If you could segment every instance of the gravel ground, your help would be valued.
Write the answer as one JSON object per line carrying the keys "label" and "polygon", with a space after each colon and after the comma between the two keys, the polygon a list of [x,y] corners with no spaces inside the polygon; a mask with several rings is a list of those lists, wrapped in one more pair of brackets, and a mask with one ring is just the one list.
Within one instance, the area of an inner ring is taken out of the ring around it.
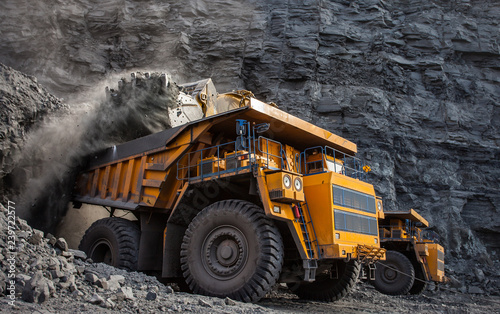
{"label": "gravel ground", "polygon": [[465,294],[455,288],[443,287],[439,290],[429,290],[419,296],[389,296],[381,294],[367,283],[360,283],[349,296],[336,303],[307,302],[299,299],[288,291],[283,285],[276,286],[266,297],[256,304],[243,303],[226,298],[222,299],[189,294],[178,291],[175,286],[164,285],[154,277],[138,272],[129,272],[100,263],[92,263],[82,251],[69,249],[65,240],[32,228],[23,220],[15,216],[11,208],[0,205],[0,254],[0,312],[39,313],[97,312],[104,313],[146,313],[169,312],[218,313],[303,313],[308,312],[321,313],[337,311],[345,313],[404,313],[415,312],[438,313],[500,313],[500,296],[488,294],[481,290],[481,294]]}

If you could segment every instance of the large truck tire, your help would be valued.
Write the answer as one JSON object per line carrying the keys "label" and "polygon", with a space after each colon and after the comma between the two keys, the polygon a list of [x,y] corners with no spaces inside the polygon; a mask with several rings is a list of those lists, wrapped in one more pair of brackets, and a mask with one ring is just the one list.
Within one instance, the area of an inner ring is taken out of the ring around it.
{"label": "large truck tire", "polygon": [[111,265],[115,267],[133,271],[137,269],[138,257],[140,238],[140,228],[136,223],[122,218],[111,217],[98,220],[91,225],[85,233],[78,248],[83,251],[95,262],[101,262]]}
{"label": "large truck tire", "polygon": [[339,300],[347,295],[352,289],[356,283],[359,276],[361,265],[358,261],[353,260],[347,263],[342,261],[337,262],[338,279],[330,278],[330,274],[321,274],[316,276],[316,281],[309,283],[304,283],[289,285],[290,290],[297,295],[300,299],[324,302],[333,302]]}
{"label": "large truck tire", "polygon": [[281,235],[271,220],[266,217],[262,209],[249,202],[237,200],[225,200],[213,204],[205,208],[193,219],[185,233],[181,248],[181,269],[189,287],[194,293],[219,297],[225,297],[246,302],[255,302],[262,298],[273,286],[279,277],[283,262],[283,245]]}
{"label": "large truck tire", "polygon": [[373,283],[375,289],[382,293],[389,295],[404,295],[408,293],[414,284],[415,273],[414,268],[411,262],[406,256],[399,252],[390,250],[386,252],[386,261],[381,261],[376,264],[375,279]]}
{"label": "large truck tire", "polygon": [[415,276],[414,282],[409,292],[410,294],[417,295],[421,294],[426,290],[427,286],[427,282],[423,272],[422,265],[416,264],[414,264]]}

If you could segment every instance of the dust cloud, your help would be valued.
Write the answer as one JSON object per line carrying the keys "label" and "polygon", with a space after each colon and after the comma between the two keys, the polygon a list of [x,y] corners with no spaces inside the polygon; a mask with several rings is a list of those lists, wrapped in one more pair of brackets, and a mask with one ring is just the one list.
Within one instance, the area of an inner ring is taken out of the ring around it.
{"label": "dust cloud", "polygon": [[53,233],[66,213],[78,169],[85,166],[85,156],[92,152],[166,129],[170,127],[167,112],[168,107],[176,105],[179,90],[176,84],[172,82],[168,83],[168,77],[163,77],[158,73],[152,73],[147,80],[139,71],[135,79],[120,79],[118,87],[105,92],[105,87],[112,81],[116,82],[117,77],[112,77],[98,85],[94,90],[78,97],[86,101],[71,104],[69,112],[61,116],[53,117],[39,125],[37,129],[30,133],[24,145],[18,167],[25,174],[17,179],[20,193],[16,201],[18,214],[36,228]]}

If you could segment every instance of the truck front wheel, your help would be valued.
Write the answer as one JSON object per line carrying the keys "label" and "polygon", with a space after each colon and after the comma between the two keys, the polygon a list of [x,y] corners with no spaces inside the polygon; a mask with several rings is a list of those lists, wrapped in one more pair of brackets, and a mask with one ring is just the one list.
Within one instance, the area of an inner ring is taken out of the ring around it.
{"label": "truck front wheel", "polygon": [[85,233],[78,248],[83,251],[95,262],[102,262],[120,268],[130,270],[137,270],[138,255],[140,236],[140,230],[137,224],[131,221],[125,219],[113,217],[99,219],[91,225]]}
{"label": "truck front wheel", "polygon": [[338,261],[335,267],[338,275],[337,278],[331,278],[330,274],[320,274],[316,276],[316,281],[309,283],[302,283],[293,285],[289,285],[290,290],[302,299],[325,302],[331,302],[339,300],[345,296],[351,291],[355,284],[359,275],[361,264],[357,261],[353,260],[349,262]]}
{"label": "truck front wheel", "polygon": [[403,295],[408,293],[412,287],[414,282],[415,274],[413,266],[409,259],[401,253],[396,251],[386,251],[386,261],[381,261],[376,264],[375,279],[373,283],[374,287],[380,292],[389,295]]}
{"label": "truck front wheel", "polygon": [[427,283],[426,278],[424,274],[423,266],[417,263],[414,263],[415,277],[414,282],[412,287],[409,291],[410,294],[418,295],[423,293],[426,289],[427,287]]}
{"label": "truck front wheel", "polygon": [[262,209],[249,202],[237,200],[227,200],[215,203],[205,208],[193,219],[185,233],[181,248],[181,266],[184,278],[192,291],[198,294],[220,297],[229,297],[233,299],[248,302],[255,302],[264,296],[276,282],[281,271],[283,260],[283,245],[281,235],[271,220],[266,217]]}

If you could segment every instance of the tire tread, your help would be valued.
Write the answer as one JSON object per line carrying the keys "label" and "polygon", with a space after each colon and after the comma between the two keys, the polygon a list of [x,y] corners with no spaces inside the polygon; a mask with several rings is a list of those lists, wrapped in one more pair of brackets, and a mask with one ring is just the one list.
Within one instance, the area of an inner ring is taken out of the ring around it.
{"label": "tire tread", "polygon": [[188,258],[189,252],[189,244],[195,232],[208,216],[227,211],[233,211],[236,217],[240,217],[251,224],[254,228],[260,250],[260,255],[257,267],[251,277],[243,287],[227,295],[234,299],[246,302],[255,302],[262,298],[274,285],[277,281],[283,264],[283,244],[280,233],[269,218],[266,217],[262,209],[250,202],[238,200],[226,200],[212,204],[200,212],[191,222],[184,236],[181,248],[181,269],[186,280],[191,290],[196,293],[213,296],[223,297],[224,295],[215,294],[205,290],[194,279],[189,268]]}

